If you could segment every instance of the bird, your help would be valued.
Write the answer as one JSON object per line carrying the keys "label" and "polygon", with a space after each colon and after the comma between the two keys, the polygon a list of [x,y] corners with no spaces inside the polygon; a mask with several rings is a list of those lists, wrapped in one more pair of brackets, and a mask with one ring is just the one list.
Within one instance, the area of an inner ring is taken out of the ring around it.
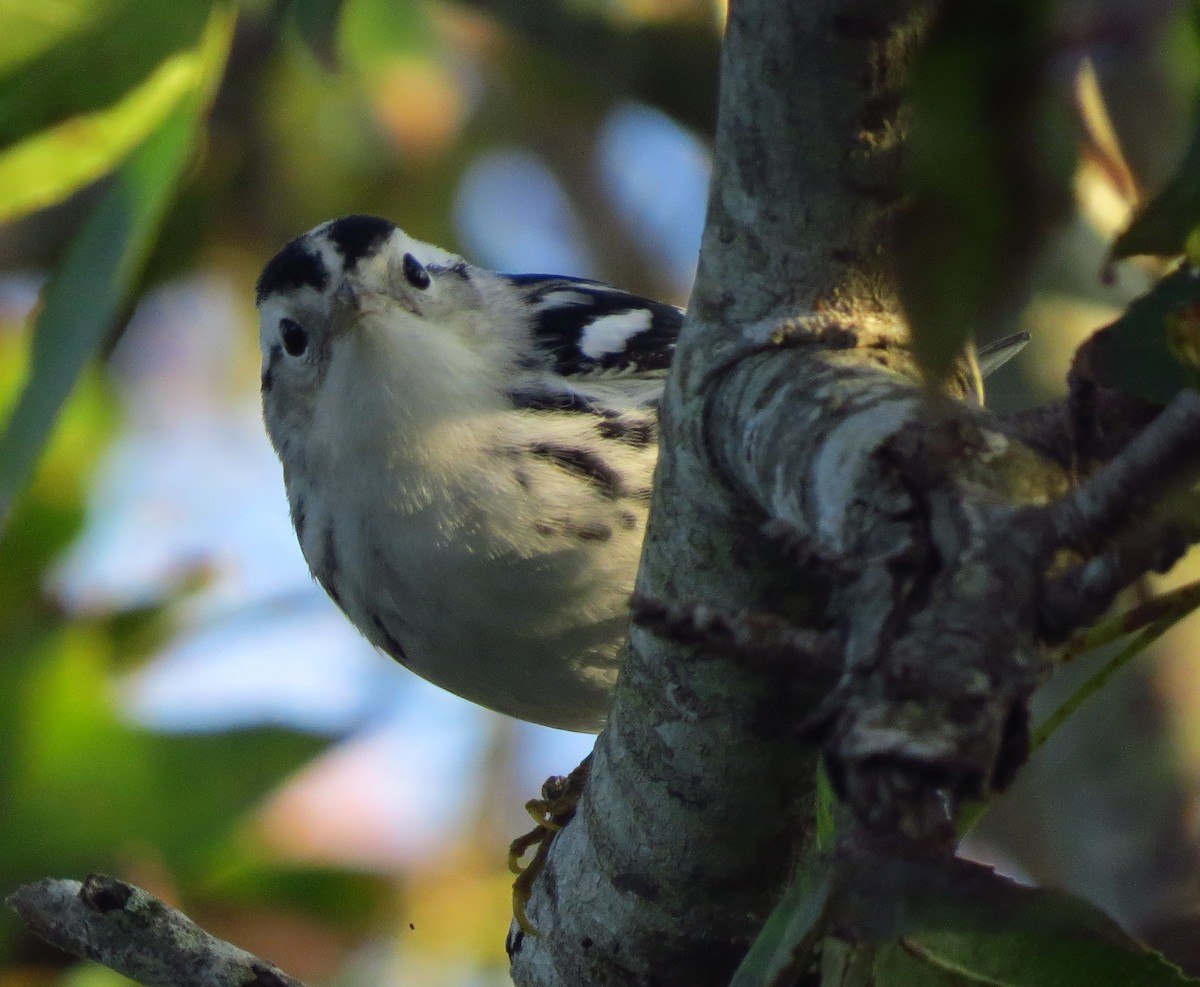
{"label": "bird", "polygon": [[[658,443],[659,406],[685,310],[593,280],[559,275],[498,273],[410,236],[386,218],[352,214],[322,224],[290,241],[267,262],[258,280],[263,420],[282,467],[290,514],[303,555],[316,580],[369,642],[404,666],[450,692],[508,716],[570,731],[600,731],[624,654],[629,603],[645,531]],[[1028,334],[1016,334],[978,352],[983,372],[994,370],[1023,346]]]}
{"label": "bird", "polygon": [[256,287],[262,357],[261,388],[265,427],[282,465],[291,517],[305,560],[324,590],[372,644],[422,677],[482,706],[528,721],[584,733],[602,727],[623,653],[629,600],[644,533],[657,450],[658,404],[684,315],[681,309],[584,278],[491,272],[410,236],[384,218],[356,215],[329,221],[287,243],[265,266]]}

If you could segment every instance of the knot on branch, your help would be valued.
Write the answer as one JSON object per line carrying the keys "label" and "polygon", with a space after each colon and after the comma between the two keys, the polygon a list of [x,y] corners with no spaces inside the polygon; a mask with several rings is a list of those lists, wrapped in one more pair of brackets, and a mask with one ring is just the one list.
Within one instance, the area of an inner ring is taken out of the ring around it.
{"label": "knot on branch", "polygon": [[[1048,504],[1006,505],[1001,488],[979,486],[978,460],[1003,453],[1004,440],[989,434],[976,419],[951,407],[910,421],[879,446],[874,456],[871,498],[879,516],[850,533],[843,563],[825,570],[834,574],[835,611],[848,615],[842,676],[801,731],[821,746],[835,790],[868,828],[935,843],[951,838],[953,813],[964,800],[981,799],[1005,787],[1029,752],[1029,699],[1051,669],[1052,656],[1045,648],[1095,620],[1124,588],[1148,571],[1168,568],[1200,534],[1200,526],[1177,511],[1166,515],[1157,504],[1200,468],[1200,395],[1184,395],[1087,481]],[[822,558],[815,550],[791,552],[794,559]]]}
{"label": "knot on branch", "polygon": [[142,889],[107,875],[91,874],[83,882],[49,879],[23,885],[6,900],[30,930],[48,943],[75,956],[95,960],[142,984],[178,987],[305,987],[301,982],[286,975],[274,965],[208,933],[183,914]]}
{"label": "knot on branch", "polygon": [[91,874],[86,877],[82,883],[79,894],[82,902],[93,910],[102,914],[124,909],[132,898],[134,890],[132,886],[111,876],[100,874]]}

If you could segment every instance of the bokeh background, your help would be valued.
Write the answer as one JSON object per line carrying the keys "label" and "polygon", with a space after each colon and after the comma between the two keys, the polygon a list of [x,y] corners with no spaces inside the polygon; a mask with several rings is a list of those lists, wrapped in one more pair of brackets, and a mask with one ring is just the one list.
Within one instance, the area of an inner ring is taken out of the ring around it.
{"label": "bokeh background", "polygon": [[[416,0],[242,0],[0,0],[0,411],[12,416],[0,450],[0,738],[0,895],[34,878],[111,871],[179,905],[208,928],[316,983],[482,985],[507,983],[508,841],[530,826],[521,808],[547,775],[568,772],[590,749],[590,738],[514,723],[440,692],[371,650],[309,578],[290,528],[279,468],[260,425],[254,281],[261,266],[287,239],[337,214],[375,212],[486,267],[595,276],[658,298],[686,304],[699,245],[709,170],[723,6],[715,0],[553,0],[446,3]],[[1046,747],[973,838],[970,852],[1017,876],[1075,888],[1197,970],[1199,707],[1195,619],[1118,678]],[[1188,144],[1198,63],[1191,4],[1144,2],[1115,33],[1065,35],[1044,98],[1075,106],[1080,55],[1090,53],[1131,173],[1087,126],[1069,129],[1075,206],[1028,261],[1035,278],[1005,301],[1035,338],[1020,362],[992,382],[992,403],[1015,408],[1060,395],[1074,345],[1146,289],[1161,269],[1129,262],[1105,272],[1106,249],[1137,197],[1170,176]],[[100,967],[73,964],[32,940],[0,912],[0,986],[122,982]],[[154,144],[182,121],[203,124],[154,199]],[[986,203],[993,190],[987,177],[959,171],[946,181]],[[1047,689],[1051,699],[1105,656],[1088,656]],[[1092,5],[1059,3],[1087,26]],[[1200,577],[1193,561],[1168,582]]]}

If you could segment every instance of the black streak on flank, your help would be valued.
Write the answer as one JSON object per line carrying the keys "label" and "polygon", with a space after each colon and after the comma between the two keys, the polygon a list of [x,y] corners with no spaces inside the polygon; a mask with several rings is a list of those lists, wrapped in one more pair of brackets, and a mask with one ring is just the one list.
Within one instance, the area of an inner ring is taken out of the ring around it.
{"label": "black streak on flank", "polygon": [[535,522],[535,530],[540,534],[547,536],[563,534],[577,538],[582,541],[606,541],[612,538],[612,529],[607,525],[601,522],[577,523],[569,519],[560,518]]}
{"label": "black streak on flank", "polygon": [[612,538],[612,529],[607,525],[601,522],[577,523],[569,522],[564,525],[564,531],[584,541],[606,541]]}
{"label": "black streak on flank", "polygon": [[656,426],[653,421],[645,419],[619,419],[615,418],[601,421],[596,426],[597,433],[603,438],[624,443],[636,447],[646,447],[656,440]]}
{"label": "black streak on flank", "polygon": [[578,393],[566,391],[550,391],[516,390],[508,393],[508,398],[513,407],[521,410],[544,411],[556,411],[591,414],[601,416],[612,413],[595,405],[586,398]]}
{"label": "black streak on flank", "polygon": [[304,245],[302,237],[288,243],[266,265],[257,283],[256,290],[256,301],[260,305],[268,295],[307,286],[321,292],[328,286],[330,276],[321,257]]}
{"label": "black streak on flank", "polygon": [[385,649],[390,656],[404,666],[408,668],[408,659],[404,648],[388,629],[378,614],[372,614],[372,623],[383,639]]}
{"label": "black streak on flank", "polygon": [[327,229],[327,234],[343,258],[345,270],[352,271],[360,259],[374,253],[378,247],[395,229],[394,224],[384,218],[362,215],[352,215],[333,221]]}
{"label": "black streak on flank", "polygon": [[572,391],[526,390],[516,390],[508,393],[508,399],[514,408],[542,412],[562,412],[594,415],[597,419],[596,432],[600,437],[637,447],[648,446],[657,439],[657,427],[654,419],[623,416],[617,411],[592,402],[582,395]]}
{"label": "black streak on flank", "polygon": [[538,443],[530,446],[530,450],[534,455],[547,460],[567,472],[582,478],[593,484],[603,496],[609,499],[617,499],[623,493],[623,483],[621,475],[614,469],[598,454],[589,450],[543,443]]}

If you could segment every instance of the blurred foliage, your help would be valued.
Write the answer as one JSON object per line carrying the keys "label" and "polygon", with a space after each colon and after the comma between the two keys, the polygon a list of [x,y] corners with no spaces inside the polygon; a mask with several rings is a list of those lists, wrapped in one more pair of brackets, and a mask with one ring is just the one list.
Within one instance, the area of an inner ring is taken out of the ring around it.
{"label": "blurred foliage", "polygon": [[[66,406],[29,491],[21,499],[0,544],[0,756],[0,833],[0,887],[9,888],[43,874],[143,870],[170,876],[168,890],[185,893],[211,883],[213,867],[223,866],[246,816],[267,791],[326,745],[326,739],[275,729],[246,730],[220,735],[166,735],[131,725],[121,716],[113,689],[113,670],[161,646],[167,627],[150,612],[71,618],[41,591],[42,574],[78,532],[84,519],[83,498],[89,474],[114,426],[113,404],[99,374],[86,373]],[[0,325],[0,408],[12,407],[26,359],[13,325]],[[337,902],[361,899],[368,886],[359,878],[341,878],[339,894],[328,903],[330,918],[337,914]],[[0,911],[0,955],[11,951],[19,936],[13,916]],[[304,892],[273,895],[272,903],[306,901]]]}
{"label": "blurred foliage", "polygon": [[[975,334],[989,337],[1028,301],[1033,262],[1070,213],[1078,150],[1127,207],[1135,204],[1141,183],[1125,161],[1119,144],[1089,62],[1070,80],[1061,65],[1088,51],[1080,42],[1094,41],[1096,59],[1110,59],[1115,38],[1131,53],[1144,44],[1169,44],[1186,52],[1181,76],[1195,89],[1200,49],[1200,2],[1148,6],[1140,19],[1100,2],[1087,12],[1048,0],[1023,0],[1006,4],[949,3],[934,24],[914,76],[912,139],[907,165],[912,198],[901,215],[900,285],[919,360],[934,380],[946,373],[964,343]],[[1161,402],[1194,379],[1196,349],[1181,278],[1159,288],[1115,327],[1114,368],[1120,371],[1103,383]],[[1110,244],[1111,261],[1145,253],[1168,259],[1187,253],[1193,263],[1200,250],[1194,231],[1200,218],[1200,139],[1194,135],[1181,163]],[[1200,120],[1200,92],[1195,92],[1193,116]],[[1159,91],[1152,96],[1166,105],[1171,95]],[[1128,106],[1122,129],[1131,129]]]}
{"label": "blurred foliage", "polygon": [[914,349],[932,380],[943,378],[972,334],[991,335],[1001,321],[1013,317],[1012,301],[1028,281],[1031,261],[1051,226],[1068,215],[1072,200],[1070,181],[1075,161],[1075,132],[1070,105],[1054,72],[1053,4],[1040,0],[989,4],[947,3],[934,23],[914,73],[912,88],[912,138],[906,162],[911,199],[900,216],[899,259],[901,299],[913,324]]}
{"label": "blurred foliage", "polygon": [[1192,243],[1194,232],[1200,225],[1200,124],[1177,173],[1157,195],[1147,203],[1130,224],[1114,241],[1110,255],[1115,260],[1141,255],[1175,256],[1186,252],[1194,263],[1200,260],[1200,242]]}
{"label": "blurred foliage", "polygon": [[[118,105],[81,122],[77,115],[50,128],[50,132],[11,146],[0,155],[0,178],[8,192],[8,216],[66,195],[122,160],[123,153],[140,143],[115,176],[72,244],[44,294],[32,342],[29,379],[0,439],[0,526],[27,476],[74,381],[127,301],[169,201],[200,136],[200,126],[222,74],[233,24],[232,11],[223,5],[205,4],[209,25],[199,43],[193,30],[183,39],[198,46],[169,54],[134,94],[121,97]],[[155,51],[160,25],[135,9],[122,11],[116,25],[100,15],[86,22],[86,30],[55,39],[38,38],[48,48],[21,70],[0,99],[0,119],[14,122],[10,134],[27,123],[17,111],[33,104],[38,125],[58,114],[76,114],[84,98],[53,100],[60,88],[46,79],[98,71],[103,63],[92,63],[93,56],[127,59],[130,49]],[[29,194],[35,175],[48,181]],[[27,90],[36,90],[41,98],[35,101]],[[111,32],[119,35],[110,48]]]}
{"label": "blurred foliage", "polygon": [[333,70],[337,68],[336,53],[338,38],[338,25],[342,11],[343,0],[293,0],[289,9],[291,19],[304,42],[328,69]]}
{"label": "blurred foliage", "polygon": [[[503,975],[502,939],[508,890],[496,834],[479,824],[470,835],[478,844],[399,879],[323,862],[283,860],[266,848],[252,821],[254,807],[329,741],[278,728],[187,736],[151,732],[126,720],[117,690],[120,674],[152,658],[171,635],[179,599],[170,596],[130,611],[72,614],[45,588],[46,573],[82,528],[90,473],[120,423],[106,379],[89,362],[119,339],[121,322],[148,287],[196,268],[218,269],[241,290],[251,350],[251,287],[258,267],[284,240],[336,214],[374,212],[395,217],[416,236],[457,247],[452,217],[463,174],[487,151],[517,147],[535,154],[569,192],[582,242],[608,279],[648,294],[666,294],[642,235],[617,216],[596,167],[597,130],[611,109],[629,99],[652,104],[707,137],[715,116],[720,4],[707,0],[290,0],[7,0],[0,46],[0,248],[0,266],[53,270],[29,334],[0,324],[0,502],[10,513],[0,544],[0,893],[25,879],[108,869],[139,880],[249,947],[270,952],[294,973],[330,977],[350,964],[353,982],[377,982],[402,967],[418,983]],[[1031,271],[1069,206],[1077,140],[1064,85],[1074,53],[1110,38],[1097,27],[1063,32],[1062,3],[1018,0],[1005,4],[949,3],[917,75],[913,107],[912,206],[903,223],[903,292],[920,356],[932,375],[943,373],[969,334],[989,334],[1024,303]],[[1176,359],[1194,349],[1186,271],[1165,280],[1117,322],[1123,365],[1135,372],[1149,359],[1175,375],[1159,399],[1192,382]],[[1116,247],[1177,254],[1195,227],[1195,150]],[[824,905],[803,881],[781,908],[742,982],[755,984],[784,961]],[[20,964],[23,984],[57,977],[51,961],[0,912],[0,957]],[[1049,907],[1039,900],[1020,914],[1096,927],[1086,906]],[[95,987],[120,980],[94,967],[76,967],[59,982]],[[403,960],[361,961],[374,936],[392,943]],[[1159,107],[1136,106],[1125,118],[1156,124]],[[454,974],[418,966],[422,951],[454,967]],[[832,795],[822,795],[824,839],[830,841]],[[1098,19],[1123,7],[1099,2],[1085,6]],[[887,955],[896,967],[919,962],[908,952]],[[1178,16],[1170,29],[1179,37],[1191,28]],[[1128,17],[1150,21],[1156,3]]]}
{"label": "blurred foliage", "polygon": [[216,7],[209,35],[194,54],[187,97],[161,121],[119,170],[74,241],[44,293],[34,332],[28,381],[0,439],[0,525],[45,442],[60,407],[85,364],[128,299],[162,217],[199,136],[199,123],[221,73],[232,24],[228,12]]}
{"label": "blurred foliage", "polygon": [[[485,148],[522,143],[545,155],[565,182],[595,183],[590,159],[556,135],[567,127],[583,149],[607,108],[630,96],[653,100],[655,85],[696,119],[711,121],[719,37],[710,0],[632,4],[453,6],[416,0],[73,0],[9,0],[0,41],[0,223],[0,267],[51,270],[27,328],[0,321],[0,806],[0,893],[46,874],[120,873],[179,903],[214,930],[282,961],[297,975],[327,979],[349,963],[355,982],[374,982],[403,967],[424,983],[503,973],[503,935],[512,879],[504,871],[503,832],[467,826],[470,846],[415,870],[405,882],[334,862],[287,859],[270,848],[256,813],[274,790],[329,746],[330,739],[273,726],[200,734],[159,733],[131,721],[122,707],[121,676],[154,658],[171,640],[192,581],[128,610],[73,612],[48,589],[47,574],[83,529],[91,473],[122,424],[108,381],[91,360],[112,350],[139,297],[156,284],[203,266],[223,268],[243,287],[248,311],[255,269],[283,240],[334,214],[367,211],[396,216],[417,234],[453,245],[452,201],[460,174]],[[21,932],[8,912],[0,910],[0,980],[99,987],[125,981],[92,965],[68,967]],[[605,214],[601,254],[624,263],[644,290],[656,291],[633,231],[623,228]],[[571,46],[544,51],[520,24],[529,14]],[[404,952],[371,952],[374,935]]]}
{"label": "blurred foliage", "polygon": [[213,0],[176,0],[168,5],[155,0],[72,0],[49,7],[38,0],[10,0],[5,5],[5,31],[0,50],[0,146],[8,148],[21,139],[69,119],[120,103],[167,61],[197,44],[213,9]]}
{"label": "blurred foliage", "polygon": [[1156,404],[1165,404],[1183,388],[1196,387],[1200,380],[1200,270],[1186,265],[1169,273],[1146,294],[1132,302],[1116,321],[1103,329],[1090,347],[1089,372],[1093,379]]}
{"label": "blurred foliage", "polygon": [[[1176,256],[1186,252],[1193,263],[1200,263],[1200,243],[1194,240],[1195,232],[1200,225],[1200,94],[1197,94],[1193,111],[1192,139],[1177,170],[1154,196],[1142,206],[1129,224],[1113,242],[1110,255],[1115,260],[1138,255]],[[1189,0],[1191,54],[1194,61],[1200,61],[1200,2]]]}
{"label": "blurred foliage", "polygon": [[1116,923],[1085,901],[1059,892],[1021,886],[980,865],[964,860],[857,849],[820,858],[786,895],[731,982],[734,987],[802,982],[805,972],[817,966],[822,983],[867,983],[897,987],[930,987],[972,984],[1002,984],[1008,987],[1056,987],[1071,984],[1177,987],[1199,983],[1129,936]]}

